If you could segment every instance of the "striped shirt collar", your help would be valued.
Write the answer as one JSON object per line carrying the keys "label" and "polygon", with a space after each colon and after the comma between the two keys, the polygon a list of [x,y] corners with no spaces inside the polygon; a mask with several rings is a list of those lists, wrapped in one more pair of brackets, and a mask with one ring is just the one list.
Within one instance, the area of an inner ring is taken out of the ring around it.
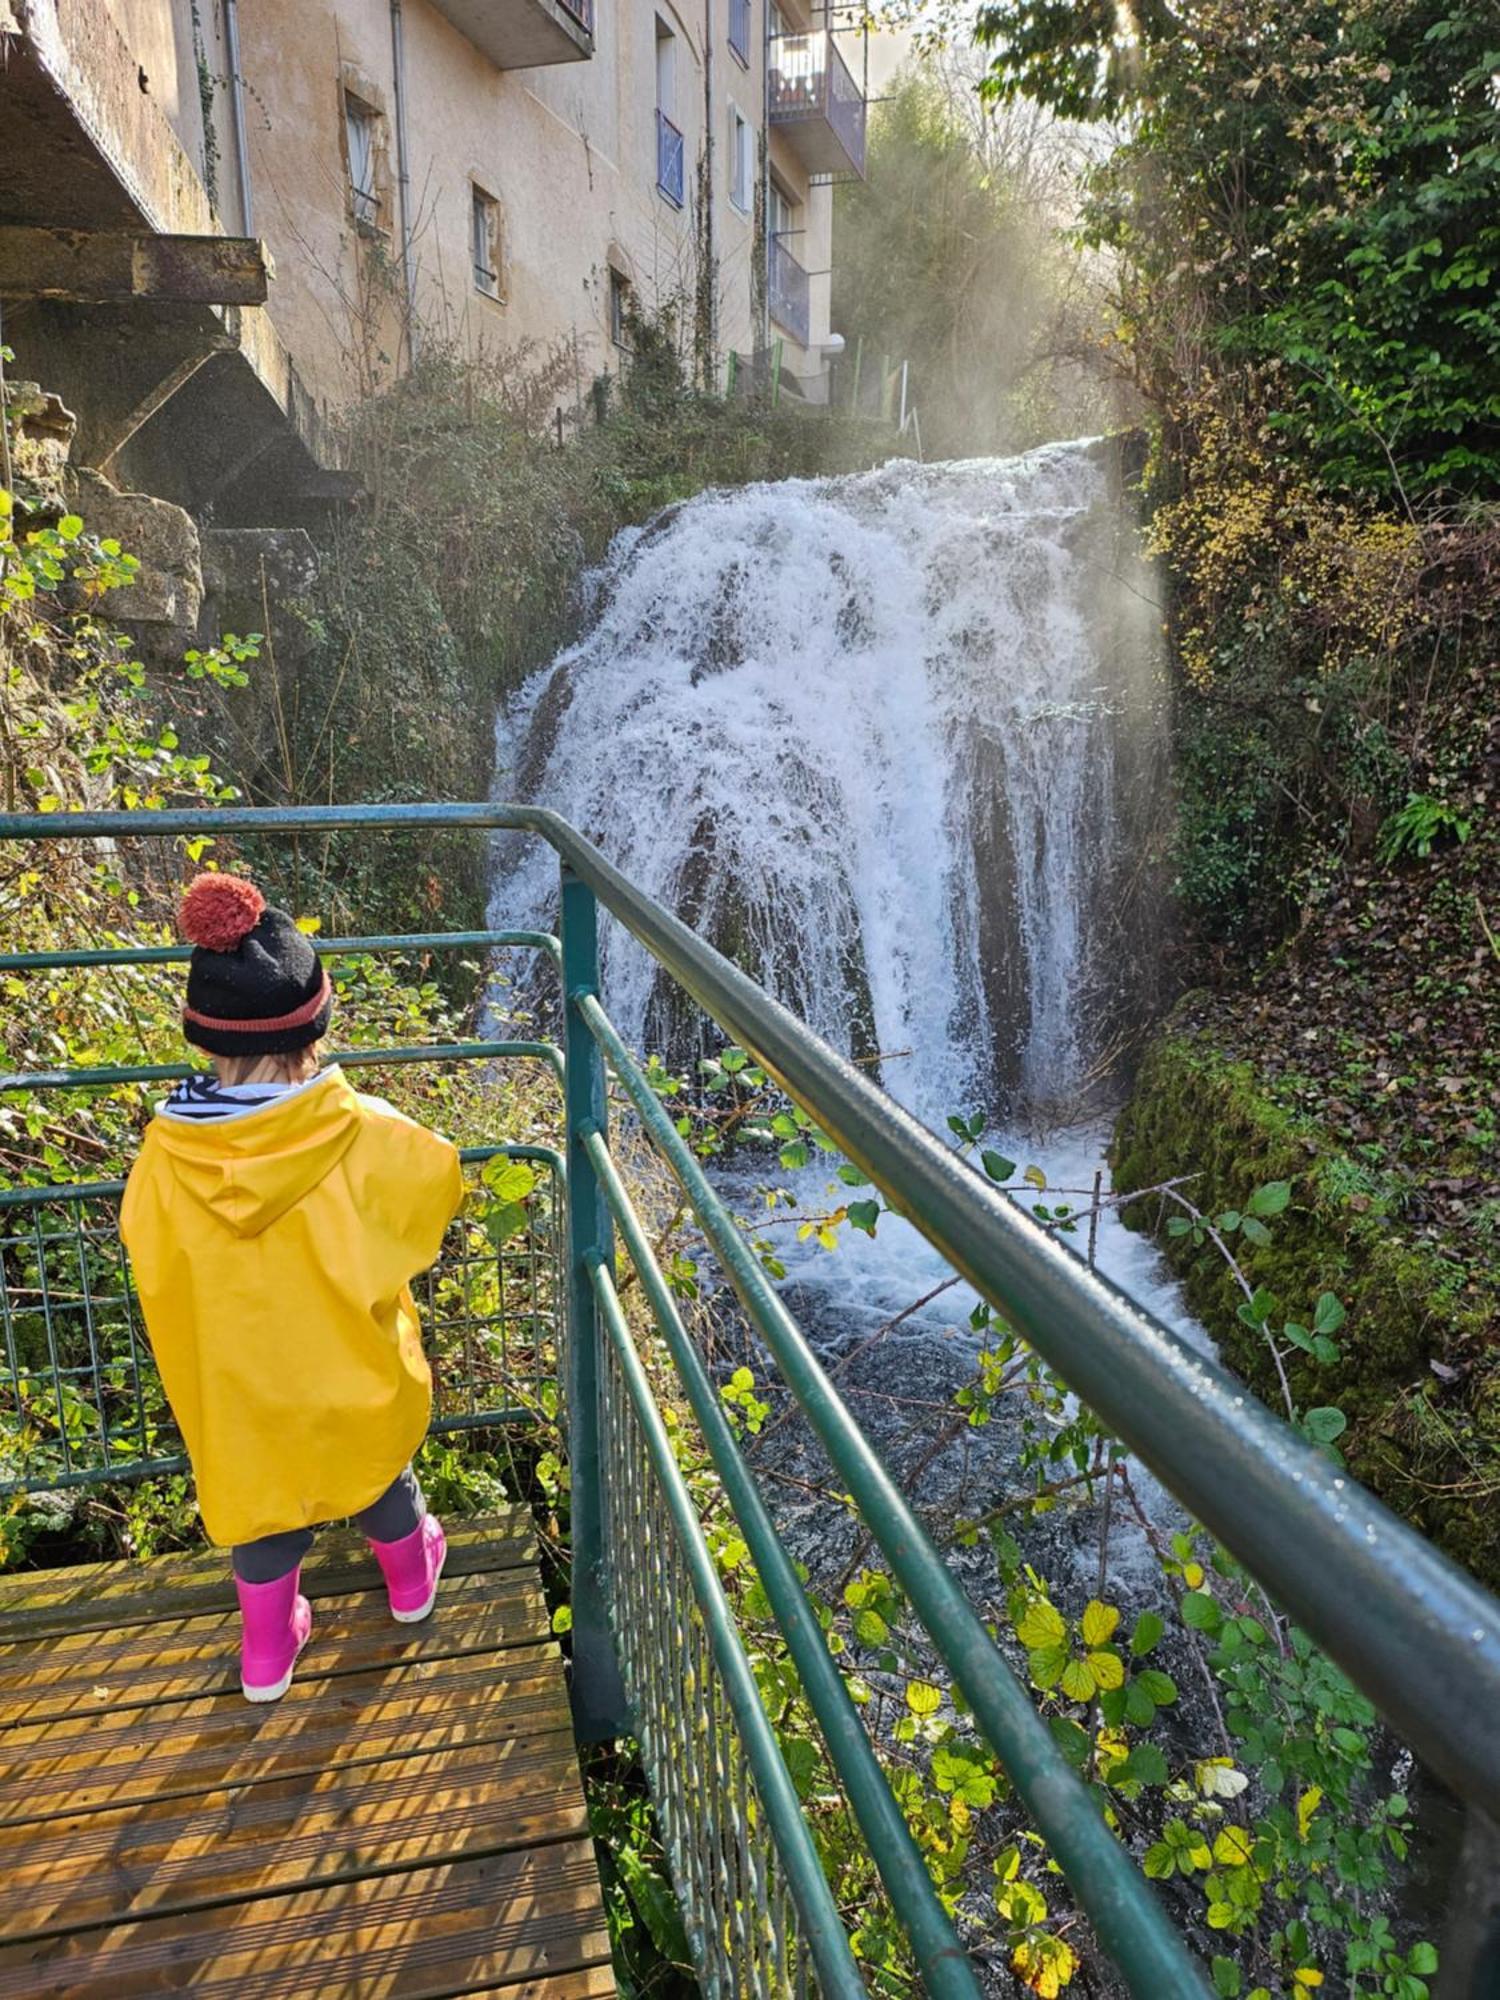
{"label": "striped shirt collar", "polygon": [[336,1067],[323,1070],[298,1083],[266,1082],[221,1084],[212,1072],[199,1072],[179,1082],[168,1098],[157,1106],[158,1115],[177,1121],[195,1123],[245,1118],[315,1087],[337,1073]]}

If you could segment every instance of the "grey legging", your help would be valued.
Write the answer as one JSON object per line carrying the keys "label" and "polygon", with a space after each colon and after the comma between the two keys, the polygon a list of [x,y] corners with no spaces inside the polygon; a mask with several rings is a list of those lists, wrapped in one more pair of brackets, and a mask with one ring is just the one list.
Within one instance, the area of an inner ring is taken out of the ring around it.
{"label": "grey legging", "polygon": [[[270,1535],[231,1549],[233,1572],[244,1582],[260,1585],[276,1581],[296,1570],[314,1543],[316,1529],[307,1528]],[[413,1532],[427,1510],[425,1501],[413,1470],[408,1466],[379,1498],[353,1518],[368,1538],[378,1542],[397,1542]]]}

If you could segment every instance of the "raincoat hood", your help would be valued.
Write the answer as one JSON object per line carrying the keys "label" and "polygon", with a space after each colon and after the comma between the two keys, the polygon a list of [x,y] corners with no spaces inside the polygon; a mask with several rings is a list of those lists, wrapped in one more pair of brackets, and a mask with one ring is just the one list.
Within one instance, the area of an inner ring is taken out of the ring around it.
{"label": "raincoat hood", "polygon": [[330,1069],[309,1086],[242,1117],[195,1124],[159,1114],[153,1125],[154,1140],[179,1186],[239,1237],[257,1236],[325,1180],[353,1144],[360,1124],[359,1099],[339,1069]]}

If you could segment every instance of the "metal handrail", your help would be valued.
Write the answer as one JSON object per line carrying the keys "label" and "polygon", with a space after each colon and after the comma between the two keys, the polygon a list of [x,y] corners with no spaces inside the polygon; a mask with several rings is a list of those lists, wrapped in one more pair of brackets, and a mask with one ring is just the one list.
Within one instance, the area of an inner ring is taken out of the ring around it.
{"label": "metal handrail", "polygon": [[635,886],[561,816],[544,808],[479,802],[407,806],[350,806],[80,814],[0,816],[0,839],[302,832],[419,827],[525,832],[541,837],[707,1013],[755,1058],[975,1288],[1004,1311],[1039,1354],[1344,1669],[1454,1791],[1500,1817],[1500,1731],[1474,1732],[1476,1708],[1500,1714],[1500,1603],[1258,1401],[1229,1372],[1203,1356],[1097,1272],[1089,1271],[1025,1212],[676,917]]}
{"label": "metal handrail", "polygon": [[[568,1164],[576,1277],[574,1330],[601,1327],[596,1271],[609,1265],[614,1213],[598,1170],[603,1094],[585,1075],[584,1041],[597,1040],[650,1136],[677,1176],[783,1374],[994,1747],[1064,1865],[1075,1893],[1137,1993],[1159,1998],[1204,1991],[1201,1976],[994,1646],[671,1125],[597,1001],[593,904],[601,903],[913,1223],[1332,1656],[1461,1797],[1500,1813],[1500,1734],[1474,1728],[1474,1715],[1500,1712],[1500,1606],[1456,1566],[1365,1492],[1240,1385],[1092,1270],[682,922],[632,884],[565,820],[542,808],[456,803],[436,806],[317,808],[0,817],[0,839],[454,827],[527,832],[547,840],[564,864],[563,957],[568,1029]],[[590,1474],[574,1462],[575,1527]],[[594,1376],[573,1374],[569,1393],[592,1393]]]}

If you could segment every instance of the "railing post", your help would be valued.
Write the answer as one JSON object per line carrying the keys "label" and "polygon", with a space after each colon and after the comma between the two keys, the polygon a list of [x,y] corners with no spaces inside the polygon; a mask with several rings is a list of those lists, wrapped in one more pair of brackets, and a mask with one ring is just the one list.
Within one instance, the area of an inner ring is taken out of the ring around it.
{"label": "railing post", "polygon": [[584,1128],[606,1129],[606,1091],[602,1056],[579,1011],[578,1000],[599,990],[597,907],[593,892],[564,865],[561,886],[562,983],[565,1001],[565,1077],[568,1243],[568,1373],[566,1386],[569,1439],[572,1564],[572,1696],[576,1733],[583,1742],[605,1741],[628,1732],[627,1706],[609,1626],[603,1539],[603,1499],[600,1443],[599,1368],[602,1336],[589,1259],[598,1256],[612,1269],[613,1235],[611,1220],[584,1143]]}

